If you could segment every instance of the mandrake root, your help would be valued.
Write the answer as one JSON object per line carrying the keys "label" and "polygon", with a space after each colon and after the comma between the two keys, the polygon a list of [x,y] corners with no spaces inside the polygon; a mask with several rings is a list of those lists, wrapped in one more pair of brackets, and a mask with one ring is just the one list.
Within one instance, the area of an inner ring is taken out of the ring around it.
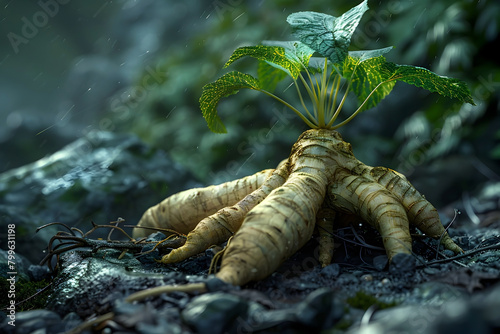
{"label": "mandrake root", "polygon": [[[428,236],[441,240],[444,247],[458,253],[464,252],[453,242],[442,226],[436,209],[414,188],[402,174],[387,168],[367,166],[354,157],[350,144],[343,141],[339,133],[333,130],[317,129],[304,132],[293,147],[290,156],[275,169],[218,186],[212,186],[195,192],[207,193],[217,187],[224,187],[224,196],[211,198],[210,203],[225,203],[228,196],[235,200],[234,204],[211,206],[213,211],[188,231],[186,244],[163,257],[161,262],[166,263],[178,262],[203,251],[212,245],[221,243],[232,238],[223,253],[218,254],[212,265],[212,270],[221,256],[220,271],[215,275],[224,282],[239,285],[266,277],[309,240],[316,226],[320,234],[320,262],[323,267],[331,263],[333,248],[332,232],[339,220],[357,216],[374,227],[380,232],[389,262],[398,254],[412,254],[412,238],[410,234],[410,225],[415,226]],[[190,209],[193,203],[189,196],[173,195],[162,202],[170,205],[163,209],[175,217],[182,216],[184,205],[180,198],[185,198]],[[167,228],[184,233],[185,223],[178,225],[175,221],[156,221],[150,226],[147,217],[138,224],[143,227],[160,225]],[[258,182],[253,182],[251,187],[241,187],[250,177],[255,181],[255,175],[260,175]],[[134,231],[134,236],[140,232]]]}

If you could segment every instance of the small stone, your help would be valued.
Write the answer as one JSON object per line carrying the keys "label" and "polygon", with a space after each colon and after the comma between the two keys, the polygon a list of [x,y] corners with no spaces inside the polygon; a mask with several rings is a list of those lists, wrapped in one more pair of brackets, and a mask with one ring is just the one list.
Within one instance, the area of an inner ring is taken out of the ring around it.
{"label": "small stone", "polygon": [[232,332],[232,327],[237,323],[236,319],[240,318],[245,320],[248,307],[247,302],[241,298],[233,295],[217,292],[219,293],[208,293],[195,298],[188,304],[181,314],[183,321],[188,325],[200,333],[217,333]]}
{"label": "small stone", "polygon": [[146,240],[144,240],[148,242],[161,241],[167,238],[166,235],[161,232],[155,232],[151,234],[150,234]]}
{"label": "small stone", "polygon": [[236,289],[237,287],[225,282],[218,278],[214,277],[213,278],[209,278],[205,283],[206,288],[208,292],[227,291]]}
{"label": "small stone", "polygon": [[388,259],[387,255],[380,255],[373,258],[373,263],[374,267],[379,271],[383,271],[386,268],[388,263]]}
{"label": "small stone", "polygon": [[371,281],[373,280],[373,276],[370,274],[366,274],[362,276],[361,279],[361,280],[366,281]]}
{"label": "small stone", "polygon": [[71,313],[66,314],[62,320],[63,325],[64,324],[66,328],[74,328],[78,326],[82,321],[80,317],[74,312],[69,312]]}
{"label": "small stone", "polygon": [[36,282],[41,281],[45,279],[49,279],[51,273],[48,267],[46,266],[34,265],[30,265],[28,269],[28,274],[31,280]]}
{"label": "small stone", "polygon": [[399,253],[394,256],[389,266],[389,272],[392,274],[407,274],[415,271],[416,265],[416,261],[414,257],[410,254]]}
{"label": "small stone", "polygon": [[455,256],[455,254],[452,250],[446,249],[442,251],[442,254],[447,257],[451,257]]}
{"label": "small stone", "polygon": [[22,328],[22,332],[20,331],[18,333],[32,333],[39,329],[43,328],[47,328],[61,323],[61,317],[56,313],[51,311],[38,309],[40,310],[35,310],[20,312],[16,314],[16,320],[15,324],[17,328]]}
{"label": "small stone", "polygon": [[214,246],[205,250],[205,255],[206,255],[211,258],[213,257],[223,249],[222,247],[218,246]]}
{"label": "small stone", "polygon": [[335,296],[335,294],[333,290],[326,288],[320,288],[308,295],[305,300],[298,305],[296,309],[296,313],[298,321],[309,328],[322,329],[327,329],[332,327],[343,315],[343,306]]}
{"label": "small stone", "polygon": [[331,264],[321,269],[321,275],[332,278],[336,278],[340,273],[340,267],[339,265],[335,263],[336,264]]}
{"label": "small stone", "polygon": [[158,260],[161,258],[159,252],[159,250],[157,249],[152,250],[155,246],[156,245],[151,243],[144,246],[141,250],[141,255],[137,257],[137,260],[141,262],[143,264],[147,264],[156,263],[155,259],[156,260]]}
{"label": "small stone", "polygon": [[[29,281],[30,279],[27,269],[30,264],[29,260],[22,255],[17,253],[17,242],[16,245],[16,270],[17,274],[16,280],[22,280]],[[8,265],[9,256],[7,250],[0,249],[0,278],[9,278],[10,276],[9,272],[11,272]]]}

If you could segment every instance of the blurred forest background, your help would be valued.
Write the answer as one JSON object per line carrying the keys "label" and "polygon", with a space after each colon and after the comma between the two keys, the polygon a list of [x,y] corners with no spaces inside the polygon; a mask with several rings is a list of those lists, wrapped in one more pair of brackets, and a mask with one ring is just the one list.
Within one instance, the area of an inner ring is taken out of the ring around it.
{"label": "blurred forest background", "polygon": [[[1,0],[0,21],[0,172],[34,162],[93,130],[134,133],[150,145],[162,148],[187,169],[202,183],[211,184],[241,177],[265,168],[272,168],[288,154],[292,145],[305,127],[299,119],[269,98],[251,91],[244,91],[221,102],[219,112],[228,129],[228,134],[214,134],[209,131],[199,109],[198,102],[202,87],[225,73],[222,67],[234,49],[241,46],[258,44],[263,40],[292,40],[286,17],[296,11],[318,11],[338,16],[360,2],[356,1],[314,1],[280,0],[273,1],[205,0],[164,1],[144,0],[93,1],[43,0],[39,1]],[[439,74],[458,78],[468,83],[477,106],[463,105],[399,82],[392,93],[376,108],[365,112],[340,131],[345,140],[352,143],[356,156],[367,164],[387,166],[403,173],[438,207],[451,202],[485,182],[500,181],[500,89],[500,70],[498,57],[494,51],[499,44],[500,4],[497,0],[417,0],[372,1],[353,38],[351,50],[380,48],[393,45],[397,47],[387,55],[388,61],[425,67]],[[232,68],[255,74],[256,61],[239,60]],[[284,98],[293,102],[294,95],[278,92]]]}

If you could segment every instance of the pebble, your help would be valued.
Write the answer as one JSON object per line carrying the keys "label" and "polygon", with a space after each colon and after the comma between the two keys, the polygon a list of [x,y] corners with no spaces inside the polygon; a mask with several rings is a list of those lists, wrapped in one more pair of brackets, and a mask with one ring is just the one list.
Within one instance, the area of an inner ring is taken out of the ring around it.
{"label": "pebble", "polygon": [[361,280],[366,281],[371,281],[373,280],[373,276],[370,274],[366,274],[362,276],[361,275]]}
{"label": "pebble", "polygon": [[409,273],[414,272],[416,267],[416,261],[413,255],[409,254],[399,253],[394,256],[389,266],[389,272],[392,274],[401,274],[405,275]]}
{"label": "pebble", "polygon": [[224,247],[222,247],[218,245],[212,245],[212,246],[205,250],[205,254],[210,257],[212,258],[213,257],[217,254],[224,250]]}
{"label": "pebble", "polygon": [[343,309],[343,304],[335,297],[335,293],[333,290],[326,288],[320,288],[309,294],[304,301],[299,304],[296,308],[296,313],[298,321],[310,329],[318,330],[331,328],[342,316],[344,312]]}
{"label": "pebble", "polygon": [[388,263],[388,257],[385,255],[380,255],[373,258],[373,263],[374,267],[379,271],[382,271],[387,267]]}
{"label": "pebble", "polygon": [[447,257],[452,257],[456,255],[454,252],[448,249],[446,249],[442,251],[443,255]]}
{"label": "pebble", "polygon": [[238,288],[234,286],[219,279],[214,276],[210,277],[205,281],[206,288],[209,292],[228,291],[233,290]]}
{"label": "pebble", "polygon": [[58,314],[52,311],[39,309],[41,310],[32,310],[28,311],[20,312],[16,314],[15,324],[17,329],[15,333],[37,333],[37,331],[41,329],[45,329],[45,333],[60,333],[68,331],[68,323],[63,322]]}
{"label": "pebble", "polygon": [[35,265],[31,264],[28,268],[28,274],[29,276],[32,281],[41,281],[45,279],[50,279],[51,273],[48,267],[46,266]]}
{"label": "pebble", "polygon": [[362,333],[378,334],[389,333],[400,333],[415,334],[420,333],[437,334],[442,333],[465,334],[473,333],[478,334],[498,333],[500,329],[500,318],[497,313],[500,308],[500,284],[496,284],[492,289],[479,293],[471,298],[465,295],[446,301],[440,305],[432,302],[398,306],[376,312],[369,323],[362,326],[356,325],[350,328],[347,334]]}
{"label": "pebble", "polygon": [[192,300],[181,313],[181,317],[185,323],[200,333],[223,333],[227,331],[231,332],[232,326],[236,325],[238,318],[242,319],[246,318],[246,313],[248,309],[248,305],[246,301],[239,297],[219,292],[209,293],[197,297]]}
{"label": "pebble", "polygon": [[62,320],[66,325],[66,327],[70,328],[74,328],[78,326],[82,321],[80,317],[74,312],[69,312],[71,313],[66,314]]}
{"label": "pebble", "polygon": [[146,240],[148,242],[161,241],[167,238],[165,234],[161,232],[156,232],[149,235]]}
{"label": "pebble", "polygon": [[331,278],[335,278],[338,276],[339,276],[341,270],[339,265],[334,263],[335,264],[331,264],[321,269],[321,275]]}
{"label": "pebble", "polygon": [[142,255],[138,256],[137,259],[139,261],[143,264],[151,264],[156,263],[155,259],[156,260],[160,259],[161,257],[158,249],[151,251],[155,246],[155,244],[148,244],[143,247],[142,247],[141,251]]}
{"label": "pebble", "polygon": [[383,278],[381,281],[381,284],[386,286],[391,284],[391,280],[387,278]]}

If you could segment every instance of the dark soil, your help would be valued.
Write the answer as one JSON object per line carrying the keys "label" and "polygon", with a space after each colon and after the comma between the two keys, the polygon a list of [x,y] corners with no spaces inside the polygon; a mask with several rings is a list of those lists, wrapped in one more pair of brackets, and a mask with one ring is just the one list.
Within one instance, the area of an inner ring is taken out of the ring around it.
{"label": "dark soil", "polygon": [[[477,308],[473,298],[500,292],[500,222],[490,223],[488,227],[473,227],[458,220],[449,230],[451,237],[466,251],[465,255],[456,256],[447,251],[436,252],[437,240],[415,236],[413,248],[414,256],[402,257],[389,266],[377,232],[366,226],[348,227],[336,231],[336,250],[333,264],[321,269],[318,260],[318,242],[314,238],[269,277],[240,288],[228,286],[208,275],[208,269],[217,248],[177,264],[166,266],[158,264],[152,259],[162,256],[157,251],[137,258],[130,253],[120,260],[121,251],[94,247],[64,253],[60,258],[58,275],[52,281],[51,292],[45,312],[31,311],[18,313],[18,323],[11,333],[28,333],[34,317],[45,320],[38,322],[55,333],[67,331],[71,328],[85,332],[156,333],[163,331],[175,333],[211,332],[216,333],[271,333],[275,332],[298,333],[324,330],[329,333],[356,331],[361,326],[380,326],[380,317],[386,329],[397,328],[413,317],[416,324],[423,317],[430,332],[443,324],[448,305],[462,303],[469,308]],[[186,284],[194,282],[209,282],[210,291],[202,295],[177,292],[162,295],[131,304],[124,302],[124,298],[134,292],[154,286]],[[500,328],[497,323],[483,314],[480,325],[488,330]],[[404,321],[390,315],[387,321],[387,312],[406,313]],[[420,329],[408,324],[406,330],[411,333]]]}

